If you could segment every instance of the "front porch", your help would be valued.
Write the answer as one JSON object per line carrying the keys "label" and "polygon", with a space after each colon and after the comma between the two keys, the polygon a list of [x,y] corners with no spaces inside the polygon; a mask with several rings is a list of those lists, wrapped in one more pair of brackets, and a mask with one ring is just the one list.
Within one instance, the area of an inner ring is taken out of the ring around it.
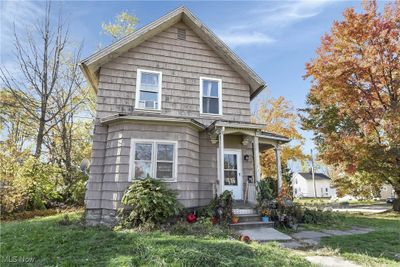
{"label": "front porch", "polygon": [[231,122],[225,121],[216,121],[208,127],[208,131],[212,144],[218,144],[217,154],[218,176],[214,189],[216,194],[220,194],[226,190],[232,191],[235,202],[242,201],[241,204],[252,206],[256,204],[256,184],[261,178],[260,152],[270,149],[274,149],[276,157],[278,188],[278,193],[281,189],[282,185],[281,161],[280,159],[281,145],[289,142],[291,140],[284,136],[266,132],[262,130],[265,126],[261,124]]}

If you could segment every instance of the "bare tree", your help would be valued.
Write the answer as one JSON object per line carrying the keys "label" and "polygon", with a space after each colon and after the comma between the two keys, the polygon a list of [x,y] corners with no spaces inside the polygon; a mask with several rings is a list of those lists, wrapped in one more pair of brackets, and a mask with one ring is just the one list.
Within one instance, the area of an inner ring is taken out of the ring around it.
{"label": "bare tree", "polygon": [[[45,7],[45,15],[43,21],[39,21],[30,32],[27,28],[25,38],[21,38],[17,33],[14,26],[15,50],[15,56],[20,72],[16,73],[11,73],[5,68],[0,68],[0,77],[6,89],[12,93],[17,100],[19,104],[26,112],[32,124],[36,125],[37,131],[35,146],[35,156],[40,157],[42,153],[42,147],[45,137],[58,123],[68,112],[63,112],[73,97],[79,90],[83,81],[81,74],[78,67],[81,45],[73,51],[67,51],[67,47],[69,43],[69,33],[62,20],[60,11],[57,21],[53,24],[52,20],[51,5],[48,1]],[[69,107],[69,111],[74,109]]]}

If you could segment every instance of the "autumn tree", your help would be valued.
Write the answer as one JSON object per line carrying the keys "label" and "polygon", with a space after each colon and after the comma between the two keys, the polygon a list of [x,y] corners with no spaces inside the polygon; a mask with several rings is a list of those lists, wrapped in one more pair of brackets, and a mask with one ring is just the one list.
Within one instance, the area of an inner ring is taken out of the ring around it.
{"label": "autumn tree", "polygon": [[101,28],[102,26],[102,32],[111,36],[115,40],[117,40],[121,38],[130,33],[134,32],[136,30],[136,26],[139,22],[138,18],[134,15],[130,15],[127,11],[123,11],[118,14],[115,18],[113,22],[106,23],[102,23]]}
{"label": "autumn tree", "polygon": [[[302,153],[302,146],[304,142],[304,138],[300,134],[297,129],[298,123],[298,117],[292,104],[283,97],[274,98],[269,94],[263,102],[258,103],[258,108],[253,117],[253,121],[264,124],[266,125],[263,131],[271,132],[283,135],[292,139],[292,143],[282,146],[281,158],[282,166],[282,170],[286,170],[288,165],[288,161],[293,160],[303,160],[307,157]],[[269,149],[261,153],[261,160],[260,158],[262,177],[277,177],[275,154],[273,150]],[[290,169],[284,172],[290,174]],[[290,177],[284,177],[287,181]]]}
{"label": "autumn tree", "polygon": [[5,138],[5,142],[14,147],[14,149],[18,151],[22,151],[25,145],[29,143],[35,135],[35,128],[30,124],[29,117],[26,111],[19,103],[17,99],[13,94],[8,91],[4,89],[0,89],[0,130],[2,134]]}
{"label": "autumn tree", "polygon": [[51,6],[50,2],[47,2],[43,21],[39,22],[35,26],[33,31],[27,29],[25,35],[21,37],[18,33],[14,31],[16,63],[19,65],[19,71],[11,73],[7,68],[0,67],[0,79],[3,83],[3,85],[14,97],[17,101],[18,105],[23,108],[31,124],[36,127],[35,150],[35,155],[38,159],[42,153],[43,142],[47,134],[58,122],[56,119],[70,101],[83,81],[78,65],[80,56],[80,48],[75,50],[67,49],[69,42],[69,34],[63,23],[62,18],[58,16],[58,21],[53,25]]}
{"label": "autumn tree", "polygon": [[[307,100],[308,107],[303,110],[302,123],[304,128],[315,132],[315,142],[318,146],[320,155],[325,163],[342,167],[348,175],[365,174],[357,177],[366,181],[371,179],[392,185],[397,195],[400,196],[400,42],[400,1],[386,4],[383,13],[379,13],[375,1],[364,2],[362,13],[357,13],[354,8],[345,9],[343,21],[335,21],[330,32],[321,37],[321,45],[316,52],[316,58],[306,64],[306,78],[311,78],[311,88]],[[400,211],[400,202],[398,199],[393,207]]]}

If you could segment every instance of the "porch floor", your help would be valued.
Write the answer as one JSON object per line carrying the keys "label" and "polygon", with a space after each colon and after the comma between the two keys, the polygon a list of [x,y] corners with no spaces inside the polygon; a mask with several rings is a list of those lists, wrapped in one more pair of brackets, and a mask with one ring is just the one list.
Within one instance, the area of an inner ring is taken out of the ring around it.
{"label": "porch floor", "polygon": [[247,202],[245,204],[244,200],[233,200],[233,208],[236,209],[254,209],[256,206],[256,204],[254,204]]}

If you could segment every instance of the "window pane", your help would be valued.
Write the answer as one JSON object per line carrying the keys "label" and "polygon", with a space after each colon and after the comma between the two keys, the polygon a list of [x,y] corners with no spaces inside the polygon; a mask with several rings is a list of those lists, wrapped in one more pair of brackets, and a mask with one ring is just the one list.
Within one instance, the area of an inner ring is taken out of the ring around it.
{"label": "window pane", "polygon": [[237,185],[238,181],[237,180],[237,171],[224,171],[224,184],[227,185]]}
{"label": "window pane", "polygon": [[158,99],[158,93],[152,92],[140,91],[140,100],[143,101],[157,101]]}
{"label": "window pane", "polygon": [[228,169],[232,170],[232,169],[236,170],[237,168],[237,155],[233,154],[225,154],[224,157],[224,169]]}
{"label": "window pane", "polygon": [[142,91],[140,91],[139,102],[139,106],[140,108],[144,108],[157,109],[158,107],[158,93]]}
{"label": "window pane", "polygon": [[173,163],[159,162],[157,164],[157,178],[173,178]]}
{"label": "window pane", "polygon": [[218,96],[218,83],[217,81],[203,80],[203,96],[219,97]]}
{"label": "window pane", "polygon": [[138,179],[150,177],[152,176],[151,171],[152,167],[151,166],[151,162],[137,161],[135,161],[135,178],[140,178]]}
{"label": "window pane", "polygon": [[217,98],[213,98],[203,97],[203,113],[206,113],[219,114],[219,101]]}
{"label": "window pane", "polygon": [[135,160],[151,160],[152,156],[152,144],[135,143]]}
{"label": "window pane", "polygon": [[170,144],[158,144],[157,151],[157,158],[158,160],[169,161],[173,161],[173,155],[174,145]]}
{"label": "window pane", "polygon": [[158,91],[159,79],[159,74],[142,72],[141,75],[141,83],[140,88],[141,90],[145,90]]}

